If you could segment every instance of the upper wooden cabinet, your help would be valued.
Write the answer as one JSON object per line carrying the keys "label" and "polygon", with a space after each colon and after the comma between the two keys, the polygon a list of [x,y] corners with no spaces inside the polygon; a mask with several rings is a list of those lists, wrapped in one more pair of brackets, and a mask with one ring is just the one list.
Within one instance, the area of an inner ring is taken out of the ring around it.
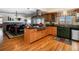
{"label": "upper wooden cabinet", "polygon": [[55,18],[57,14],[58,13],[45,13],[47,14],[43,14],[42,17],[45,18],[46,21],[51,21],[55,22]]}
{"label": "upper wooden cabinet", "polygon": [[48,18],[48,14],[45,14],[41,16],[44,18],[47,22]]}
{"label": "upper wooden cabinet", "polygon": [[75,12],[79,13],[79,8],[77,8],[72,11]]}

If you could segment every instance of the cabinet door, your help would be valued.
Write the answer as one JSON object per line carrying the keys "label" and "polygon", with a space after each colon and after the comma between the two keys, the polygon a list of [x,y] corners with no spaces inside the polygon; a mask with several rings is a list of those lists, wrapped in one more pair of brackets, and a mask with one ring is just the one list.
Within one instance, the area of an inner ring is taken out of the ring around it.
{"label": "cabinet door", "polygon": [[43,17],[47,22],[48,18],[47,20],[47,14],[44,14]]}
{"label": "cabinet door", "polygon": [[30,33],[28,29],[24,29],[24,39],[25,43],[29,44],[30,42]]}
{"label": "cabinet door", "polygon": [[52,35],[57,36],[57,27],[53,27],[53,31],[52,29],[53,33],[54,34]]}
{"label": "cabinet door", "polygon": [[50,34],[54,35],[52,36],[57,36],[57,27],[51,27],[50,30]]}
{"label": "cabinet door", "polygon": [[36,41],[37,36],[38,38],[36,30],[32,30],[31,32],[30,30],[30,41],[31,43],[35,41]]}
{"label": "cabinet door", "polygon": [[41,16],[47,21],[51,21],[52,17],[51,18],[51,14],[45,14]]}
{"label": "cabinet door", "polygon": [[48,14],[47,17],[48,21],[52,21],[52,14]]}
{"label": "cabinet door", "polygon": [[57,32],[58,31],[57,35],[60,37],[63,37],[64,32],[63,27],[58,26]]}
{"label": "cabinet door", "polygon": [[64,37],[66,38],[70,38],[70,28],[66,28],[65,26],[64,31],[64,35],[65,33]]}
{"label": "cabinet door", "polygon": [[49,17],[49,21],[52,21],[52,14],[50,14]]}

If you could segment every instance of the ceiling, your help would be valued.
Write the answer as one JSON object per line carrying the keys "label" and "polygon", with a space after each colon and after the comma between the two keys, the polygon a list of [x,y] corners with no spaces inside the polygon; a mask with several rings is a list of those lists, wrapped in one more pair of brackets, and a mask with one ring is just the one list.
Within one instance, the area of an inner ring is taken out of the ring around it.
{"label": "ceiling", "polygon": [[35,13],[37,9],[38,9],[45,12],[58,12],[66,10],[71,10],[73,8],[0,8],[0,13],[6,13],[11,14],[15,14],[17,10],[18,15],[19,14],[23,14],[27,16],[27,15],[31,15]]}
{"label": "ceiling", "polygon": [[40,10],[47,12],[57,12],[66,11],[74,9],[75,8],[41,8]]}
{"label": "ceiling", "polygon": [[9,13],[13,14],[14,13],[15,14],[17,10],[18,15],[19,14],[31,14],[35,12],[36,10],[36,8],[0,8],[0,13]]}

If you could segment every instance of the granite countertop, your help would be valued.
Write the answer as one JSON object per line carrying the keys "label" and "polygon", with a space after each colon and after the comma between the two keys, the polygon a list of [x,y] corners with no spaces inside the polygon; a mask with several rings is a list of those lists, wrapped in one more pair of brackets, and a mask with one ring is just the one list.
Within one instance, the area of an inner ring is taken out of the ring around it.
{"label": "granite countertop", "polygon": [[32,29],[43,30],[47,28],[45,27],[66,27],[72,29],[79,29],[79,25],[50,25],[52,26],[40,27],[30,27],[27,29]]}
{"label": "granite countertop", "polygon": [[32,29],[43,30],[47,28],[45,27],[28,27],[30,28],[24,27],[28,29]]}
{"label": "granite countertop", "polygon": [[79,25],[58,25],[56,26],[67,27],[73,29],[79,29]]}

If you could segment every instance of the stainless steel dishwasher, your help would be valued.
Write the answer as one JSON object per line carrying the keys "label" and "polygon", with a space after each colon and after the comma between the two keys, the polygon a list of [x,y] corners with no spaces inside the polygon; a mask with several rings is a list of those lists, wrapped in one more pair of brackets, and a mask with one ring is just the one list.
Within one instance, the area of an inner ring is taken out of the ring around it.
{"label": "stainless steel dishwasher", "polygon": [[79,29],[72,29],[71,32],[71,36],[72,40],[74,40],[79,41]]}

